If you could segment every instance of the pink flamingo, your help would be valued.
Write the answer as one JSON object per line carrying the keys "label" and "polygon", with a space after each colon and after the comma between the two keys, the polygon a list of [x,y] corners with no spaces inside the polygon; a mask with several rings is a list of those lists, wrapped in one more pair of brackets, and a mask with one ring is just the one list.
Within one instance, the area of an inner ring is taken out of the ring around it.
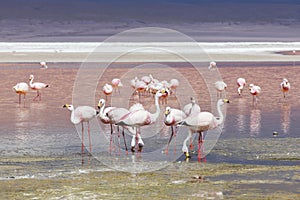
{"label": "pink flamingo", "polygon": [[21,83],[17,83],[13,88],[13,89],[19,96],[19,104],[21,104],[21,96],[23,93],[24,99],[25,101],[26,95],[27,91],[28,93],[29,88],[28,84],[24,82],[19,82]]}
{"label": "pink flamingo", "polygon": [[202,132],[213,129],[217,127],[224,122],[224,117],[220,107],[224,105],[224,103],[229,103],[229,100],[225,99],[219,99],[217,103],[217,108],[219,116],[220,117],[215,117],[212,113],[208,112],[200,112],[189,116],[183,120],[180,124],[188,127],[189,129],[189,135],[184,141],[182,150],[185,154],[188,159],[189,155],[188,148],[187,149],[186,143],[192,135],[192,133],[196,132],[199,133],[198,142],[198,161],[200,161],[201,157],[203,138]]}
{"label": "pink flamingo", "polygon": [[237,81],[238,89],[238,93],[240,97],[242,93],[242,91],[243,89],[246,84],[246,80],[243,78],[238,78]]}
{"label": "pink flamingo", "polygon": [[284,78],[282,83],[280,84],[281,88],[281,89],[283,93],[284,98],[287,96],[285,94],[289,91],[290,87],[290,85],[289,81],[285,78]]}
{"label": "pink flamingo", "polygon": [[120,89],[118,88],[123,87],[123,85],[120,79],[116,78],[115,78],[113,79],[112,80],[112,86],[115,92],[118,91],[119,95],[120,93]]}
{"label": "pink flamingo", "polygon": [[41,69],[47,69],[48,67],[46,63],[47,62],[42,61],[41,63],[40,61]]}
{"label": "pink flamingo", "polygon": [[113,88],[110,84],[106,83],[103,87],[103,89],[102,90],[106,97],[106,101],[107,101],[107,97],[112,94],[113,90]]}
{"label": "pink flamingo", "polygon": [[33,82],[34,78],[35,77],[31,74],[29,78],[30,81],[29,84],[31,88],[32,89],[37,91],[37,96],[32,100],[36,100],[39,96],[39,100],[41,101],[41,93],[40,91],[41,89],[49,87],[49,85],[44,83],[38,82]]}
{"label": "pink flamingo", "polygon": [[[186,118],[186,114],[181,110],[169,107],[166,107],[165,112],[165,116],[164,121],[165,125],[170,126],[171,126],[171,135],[167,145],[166,152],[167,155],[168,153],[168,148],[173,136],[176,137],[177,127],[178,123],[182,121],[182,120]],[[175,127],[175,132],[174,130]]]}
{"label": "pink flamingo", "polygon": [[84,152],[84,127],[83,123],[86,122],[87,122],[88,127],[88,131],[89,147],[90,153],[92,150],[92,148],[90,134],[90,130],[89,121],[95,117],[98,113],[95,109],[89,106],[80,106],[75,109],[73,105],[66,104],[62,107],[66,108],[71,111],[71,117],[70,119],[73,124],[77,124],[81,123],[82,127],[82,155]]}
{"label": "pink flamingo", "polygon": [[[140,138],[140,127],[143,126],[149,125],[156,122],[157,118],[158,118],[160,113],[160,109],[158,100],[161,95],[162,97],[162,91],[158,91],[155,96],[155,105],[156,109],[155,113],[151,113],[148,111],[144,109],[142,105],[138,103],[137,105],[139,105],[139,109],[133,109],[131,108],[129,113],[123,116],[117,124],[116,122],[117,125],[133,127],[136,129],[135,138],[137,141],[138,139],[138,144],[139,148],[138,151],[141,152],[144,145]],[[136,144],[134,139],[133,137],[131,144],[131,149],[134,153],[135,144]],[[133,106],[137,107],[136,105]]]}
{"label": "pink flamingo", "polygon": [[260,93],[261,92],[261,88],[259,86],[252,84],[249,85],[250,94],[253,95],[253,103],[257,102],[257,97]]}

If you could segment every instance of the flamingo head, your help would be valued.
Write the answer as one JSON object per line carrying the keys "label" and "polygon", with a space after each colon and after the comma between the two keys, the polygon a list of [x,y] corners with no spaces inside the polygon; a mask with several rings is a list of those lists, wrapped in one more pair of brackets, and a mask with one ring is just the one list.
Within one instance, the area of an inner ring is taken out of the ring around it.
{"label": "flamingo head", "polygon": [[99,109],[105,105],[105,100],[104,99],[100,99],[98,103],[98,107]]}
{"label": "flamingo head", "polygon": [[227,99],[220,99],[218,102],[218,104],[223,105],[226,103],[230,103],[231,102]]}
{"label": "flamingo head", "polygon": [[289,83],[287,82],[289,81],[285,78],[283,78],[283,82]]}
{"label": "flamingo head", "polygon": [[169,115],[169,114],[171,110],[172,109],[168,106],[167,108],[166,106],[165,112],[165,116]]}
{"label": "flamingo head", "polygon": [[29,78],[29,80],[30,80],[34,79],[34,75],[31,74]]}
{"label": "flamingo head", "polygon": [[68,110],[73,111],[74,110],[74,106],[69,104],[65,104],[63,107],[63,108],[67,108]]}
{"label": "flamingo head", "polygon": [[251,90],[254,86],[255,85],[251,83],[250,85],[249,83],[249,90]]}

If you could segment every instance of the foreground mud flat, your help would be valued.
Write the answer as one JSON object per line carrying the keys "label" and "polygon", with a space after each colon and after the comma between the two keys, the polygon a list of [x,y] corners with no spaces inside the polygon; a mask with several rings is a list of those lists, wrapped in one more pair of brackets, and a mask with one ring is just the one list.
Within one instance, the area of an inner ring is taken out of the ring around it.
{"label": "foreground mud flat", "polygon": [[[135,198],[142,199],[239,199],[299,199],[300,175],[299,155],[296,154],[298,139],[287,139],[283,138],[279,140],[258,140],[254,143],[255,139],[235,140],[220,140],[212,152],[207,157],[207,163],[199,163],[194,161],[195,153],[190,161],[177,161],[160,170],[151,172],[134,174],[112,170],[92,158],[84,157],[85,163],[81,164],[82,157],[78,155],[71,157],[22,157],[0,158],[1,177],[0,184],[0,195],[5,199],[131,199]],[[254,164],[236,164],[221,162],[213,163],[209,161],[222,158],[233,161],[233,158],[250,161]],[[26,172],[27,176],[14,176],[21,172]],[[234,144],[238,148],[228,148]],[[221,150],[226,147],[227,151]],[[254,163],[267,163],[265,164],[256,164]]]}

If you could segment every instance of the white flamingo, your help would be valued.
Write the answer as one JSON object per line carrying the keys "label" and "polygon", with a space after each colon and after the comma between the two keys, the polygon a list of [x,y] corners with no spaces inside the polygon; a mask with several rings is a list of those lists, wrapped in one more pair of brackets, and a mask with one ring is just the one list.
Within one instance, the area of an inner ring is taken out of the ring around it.
{"label": "white flamingo", "polygon": [[242,93],[242,91],[243,89],[246,84],[246,80],[243,78],[238,78],[237,81],[238,89],[238,93],[240,97]]}
{"label": "white flamingo", "polygon": [[31,74],[29,78],[30,82],[29,83],[30,88],[37,91],[37,96],[32,100],[36,100],[39,96],[39,100],[41,100],[41,93],[40,91],[41,89],[49,87],[49,85],[44,83],[38,82],[33,82],[34,78],[34,75]]}
{"label": "white flamingo", "polygon": [[216,62],[212,61],[209,63],[208,69],[211,70],[216,68],[217,66]]}
{"label": "white flamingo", "polygon": [[112,86],[115,92],[119,91],[118,92],[120,95],[120,87],[123,87],[123,85],[120,79],[116,78],[115,78],[113,79],[112,80]]}
{"label": "white flamingo", "polygon": [[45,61],[42,61],[41,63],[40,61],[41,69],[47,69],[48,67],[46,62]]}
{"label": "white flamingo", "polygon": [[227,87],[227,84],[225,82],[221,81],[216,81],[215,84],[215,88],[217,91],[217,98],[221,98],[222,97],[222,93],[224,92]]}
{"label": "white flamingo", "polygon": [[111,85],[107,83],[103,86],[102,90],[105,95],[106,99],[106,102],[108,97],[108,96],[112,94],[113,90],[113,89],[112,85]]}
{"label": "white flamingo", "polygon": [[229,103],[229,100],[225,99],[219,99],[217,103],[217,109],[219,116],[220,117],[215,117],[212,113],[208,112],[200,112],[189,116],[183,120],[180,124],[185,126],[189,128],[189,137],[187,137],[183,144],[183,146],[182,150],[186,155],[186,157],[189,157],[188,147],[187,149],[186,142],[188,141],[192,135],[192,133],[196,133],[195,132],[199,133],[198,142],[198,159],[200,162],[201,156],[202,147],[203,139],[202,132],[213,129],[217,127],[224,122],[224,117],[220,107],[224,105],[224,103]]}
{"label": "white flamingo", "polygon": [[172,92],[170,93],[174,93],[176,96],[176,90],[179,85],[179,83],[178,79],[171,79],[170,82],[170,88]]}
{"label": "white flamingo", "polygon": [[[167,145],[166,152],[167,155],[168,153],[168,148],[173,136],[176,137],[177,127],[178,123],[182,121],[182,120],[186,118],[186,114],[181,110],[169,107],[166,107],[165,112],[165,116],[164,121],[165,125],[170,126],[171,126],[171,135]],[[175,127],[175,131],[174,129]]]}
{"label": "white flamingo", "polygon": [[28,84],[24,82],[19,82],[21,83],[17,83],[13,88],[13,89],[19,96],[19,104],[21,104],[21,96],[23,93],[24,99],[25,101],[26,95],[27,91],[28,93],[29,88]]}
{"label": "white flamingo", "polygon": [[95,109],[89,106],[80,106],[75,109],[74,110],[74,106],[69,104],[66,104],[62,107],[66,108],[71,111],[71,117],[70,119],[72,123],[76,125],[77,124],[81,123],[82,127],[82,153],[84,153],[84,127],[83,123],[86,122],[87,122],[88,127],[88,131],[89,147],[90,153],[92,150],[92,148],[90,134],[90,130],[89,121],[95,117],[98,113]]}
{"label": "white flamingo", "polygon": [[[119,122],[121,118],[122,117],[128,113],[130,111],[124,108],[112,107],[105,107],[105,101],[104,99],[100,99],[98,103],[99,113],[100,120],[105,124],[110,124],[111,132],[110,144],[111,143],[112,143],[113,128],[113,124],[115,124]],[[134,133],[134,130],[130,127],[128,127],[124,126],[123,129],[122,133],[126,150],[126,154],[128,152],[126,143],[125,139],[124,128],[125,128],[131,132],[132,133]]]}
{"label": "white flamingo", "polygon": [[195,113],[201,112],[201,109],[199,105],[195,103],[197,102],[196,101],[194,97],[191,97],[191,102],[187,104],[183,107],[183,112],[184,112],[186,116],[188,116]]}
{"label": "white flamingo", "polygon": [[253,103],[256,103],[257,101],[257,97],[260,93],[261,92],[261,88],[259,86],[252,84],[250,84],[249,87],[250,93],[253,97]]}
{"label": "white flamingo", "polygon": [[289,81],[285,78],[284,78],[281,84],[280,83],[281,89],[283,93],[284,99],[286,97],[286,93],[289,91],[291,86],[290,85]]}
{"label": "white flamingo", "polygon": [[140,127],[142,126],[149,125],[155,123],[160,113],[160,109],[158,100],[161,95],[162,97],[162,91],[158,91],[155,96],[155,105],[156,109],[155,113],[151,113],[143,108],[143,106],[139,103],[134,106],[140,108],[134,108],[136,109],[131,108],[129,113],[123,116],[117,124],[116,122],[117,125],[134,127],[136,129],[135,138],[135,140],[133,137],[131,144],[131,150],[134,151],[136,138],[138,140],[138,144],[139,148],[138,151],[141,152],[144,145],[141,139],[140,138]]}

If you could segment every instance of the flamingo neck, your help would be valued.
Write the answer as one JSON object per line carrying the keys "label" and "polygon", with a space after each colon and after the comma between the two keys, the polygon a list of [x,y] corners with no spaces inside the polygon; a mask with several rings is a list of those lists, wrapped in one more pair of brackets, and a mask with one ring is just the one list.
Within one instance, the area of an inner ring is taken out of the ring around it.
{"label": "flamingo neck", "polygon": [[31,78],[29,83],[32,88],[33,86],[33,79],[35,78]]}
{"label": "flamingo neck", "polygon": [[77,124],[81,121],[77,119],[76,119],[75,115],[75,111],[73,109],[71,112],[71,118],[70,119],[73,124]]}
{"label": "flamingo neck", "polygon": [[217,124],[219,125],[223,123],[224,117],[222,112],[221,109],[222,101],[224,101],[220,99],[217,104],[217,112],[218,110],[219,118],[217,120]]}
{"label": "flamingo neck", "polygon": [[238,89],[238,93],[241,94],[241,90],[243,89],[244,85],[243,84],[239,86]]}
{"label": "flamingo neck", "polygon": [[104,113],[105,104],[104,102],[100,109],[99,115],[101,120],[104,121],[109,121],[109,119]]}
{"label": "flamingo neck", "polygon": [[155,103],[156,111],[157,112],[153,113],[150,114],[151,122],[155,122],[159,116],[160,112],[159,101],[158,103],[159,96],[157,95],[155,95]]}

